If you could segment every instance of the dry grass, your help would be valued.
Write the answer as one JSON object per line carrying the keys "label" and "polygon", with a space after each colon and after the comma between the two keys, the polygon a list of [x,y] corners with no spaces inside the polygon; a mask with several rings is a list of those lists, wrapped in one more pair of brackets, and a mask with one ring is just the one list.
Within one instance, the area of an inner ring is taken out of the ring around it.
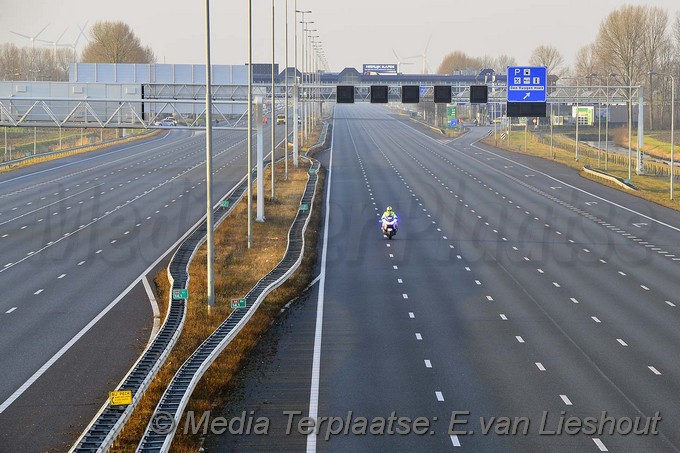
{"label": "dry grass", "polygon": [[[216,303],[209,315],[206,306],[206,251],[204,247],[198,252],[190,268],[189,298],[184,329],[177,344],[168,359],[140,402],[112,451],[133,451],[142,435],[153,411],[164,390],[179,367],[200,344],[231,312],[230,299],[242,297],[267,273],[279,262],[285,252],[288,231],[299,208],[299,202],[307,180],[307,164],[302,159],[298,170],[289,164],[289,180],[283,180],[284,162],[277,164],[277,199],[273,206],[270,199],[265,208],[266,223],[253,222],[253,249],[247,249],[247,205],[242,201],[220,226],[215,235],[215,281]],[[301,292],[311,280],[315,261],[316,239],[320,222],[320,192],[323,185],[323,175],[320,171],[318,190],[313,213],[306,235],[305,257],[300,268],[287,282],[267,297],[245,327],[206,372],[191,398],[187,410],[201,411],[210,410],[220,404],[226,388],[240,367],[243,359],[254,347],[282,306]],[[171,452],[196,452],[201,439],[194,436],[186,436],[177,434]],[[168,301],[168,284],[164,269],[156,278],[156,284],[162,290],[158,297]],[[265,187],[270,195],[271,170],[265,174]]]}
{"label": "dry grass", "polygon": [[[528,134],[526,148],[524,131],[512,131],[509,141],[498,139],[497,145],[493,135],[483,140],[484,143],[517,152],[525,153],[552,160],[576,169],[580,171],[583,177],[615,188],[673,209],[680,210],[680,202],[669,200],[669,181],[668,168],[662,164],[646,164],[653,169],[658,169],[659,177],[653,174],[645,175],[635,175],[634,166],[632,173],[632,183],[640,189],[633,192],[597,177],[589,175],[581,171],[584,165],[589,165],[595,168],[604,169],[605,152],[599,152],[600,156],[598,161],[598,150],[579,143],[580,160],[576,162],[574,151],[574,141],[564,137],[555,136],[552,152],[548,143],[541,143],[533,134]],[[624,179],[628,179],[628,160],[626,156],[609,153],[607,173]],[[561,145],[570,150],[561,149],[557,146]]]}

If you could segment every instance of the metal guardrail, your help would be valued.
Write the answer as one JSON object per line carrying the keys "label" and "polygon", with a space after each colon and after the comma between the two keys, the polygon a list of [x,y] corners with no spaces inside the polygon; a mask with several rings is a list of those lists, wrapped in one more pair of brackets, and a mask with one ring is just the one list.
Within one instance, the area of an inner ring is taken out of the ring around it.
{"label": "metal guardrail", "polygon": [[[159,402],[140,442],[136,451],[145,453],[169,451],[173,439],[182,414],[194,390],[204,373],[253,315],[266,296],[283,283],[299,266],[304,255],[304,234],[312,213],[312,208],[316,191],[320,162],[305,155],[300,157],[312,161],[305,190],[300,202],[301,206],[289,230],[287,249],[282,259],[277,266],[258,282],[245,297],[246,308],[236,308],[222,324],[200,345],[178,370]],[[329,125],[325,125],[320,142],[325,143]],[[302,205],[306,205],[310,208],[302,211]]]}
{"label": "metal guardrail", "polygon": [[[92,452],[102,452],[109,449],[139,402],[145,391],[166,359],[178,339],[183,327],[186,310],[186,299],[173,299],[171,290],[168,312],[163,325],[152,342],[116,388],[116,390],[131,390],[133,397],[132,404],[124,407],[112,406],[107,402],[101,409],[70,451],[79,453]],[[206,238],[207,227],[204,219],[188,236],[175,252],[168,267],[168,275],[172,289],[187,289],[189,281],[188,267],[195,254]],[[244,195],[247,188],[246,176],[222,199],[229,201],[229,209],[221,208],[221,201],[214,209],[215,226],[219,225],[234,208]]]}

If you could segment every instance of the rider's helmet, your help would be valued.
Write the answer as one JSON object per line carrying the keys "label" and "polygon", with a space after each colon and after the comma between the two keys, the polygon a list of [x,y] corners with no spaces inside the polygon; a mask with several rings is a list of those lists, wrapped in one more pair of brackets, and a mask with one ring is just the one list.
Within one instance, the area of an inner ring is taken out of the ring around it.
{"label": "rider's helmet", "polygon": [[391,206],[387,206],[386,211],[391,211],[393,210]]}

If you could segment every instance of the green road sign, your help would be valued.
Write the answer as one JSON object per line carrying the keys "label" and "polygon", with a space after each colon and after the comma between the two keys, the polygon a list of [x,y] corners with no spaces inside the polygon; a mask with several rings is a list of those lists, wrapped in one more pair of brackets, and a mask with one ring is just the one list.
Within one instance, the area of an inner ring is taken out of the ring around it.
{"label": "green road sign", "polygon": [[221,207],[224,208],[228,208],[229,206],[229,201],[227,200],[225,200],[221,202]]}
{"label": "green road sign", "polygon": [[306,204],[301,204],[300,209],[302,211],[308,211],[309,209],[309,205],[305,203]]}
{"label": "green road sign", "polygon": [[188,289],[173,289],[172,292],[172,296],[173,300],[186,299],[184,300],[188,299]]}
{"label": "green road sign", "polygon": [[457,106],[454,104],[447,104],[447,113],[448,117],[456,117],[457,115]]}
{"label": "green road sign", "polygon": [[231,307],[232,309],[241,308],[245,308],[246,306],[246,299],[244,298],[241,298],[237,299],[232,299],[231,302]]}

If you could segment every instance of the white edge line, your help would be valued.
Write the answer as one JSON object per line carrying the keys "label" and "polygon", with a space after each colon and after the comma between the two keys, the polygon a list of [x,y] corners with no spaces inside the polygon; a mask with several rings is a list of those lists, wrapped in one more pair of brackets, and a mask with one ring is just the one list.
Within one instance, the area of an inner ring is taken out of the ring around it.
{"label": "white edge line", "polygon": [[4,401],[0,405],[0,415],[17,399],[55,363],[81,338],[101,319],[113,308],[139,283],[143,276],[147,274],[154,268],[173,250],[187,238],[200,223],[204,221],[205,215],[192,226],[171,246],[144,271],[115,299],[108,305],[44,364],[22,385]]}
{"label": "white edge line", "polygon": [[592,439],[600,451],[608,451],[607,447],[604,444],[599,438],[594,438]]}
{"label": "white edge line", "polygon": [[160,328],[160,312],[159,307],[152,289],[149,283],[148,279],[146,275],[143,276],[142,282],[150,302],[152,308],[153,314],[153,325],[152,329],[147,346],[148,347],[151,343],[155,337]]}
{"label": "white edge line", "polygon": [[[333,127],[331,135],[330,156],[329,160],[328,177],[326,185],[327,190],[324,225],[324,233],[321,262],[321,267],[319,277],[319,284],[316,321],[310,391],[309,413],[309,417],[316,419],[318,414],[319,382],[320,378],[321,339],[322,335],[325,283],[328,241],[331,187],[333,158],[333,150],[335,130],[335,124],[333,121]],[[306,453],[316,453],[316,447],[317,439],[316,434],[313,432],[307,436]]]}

